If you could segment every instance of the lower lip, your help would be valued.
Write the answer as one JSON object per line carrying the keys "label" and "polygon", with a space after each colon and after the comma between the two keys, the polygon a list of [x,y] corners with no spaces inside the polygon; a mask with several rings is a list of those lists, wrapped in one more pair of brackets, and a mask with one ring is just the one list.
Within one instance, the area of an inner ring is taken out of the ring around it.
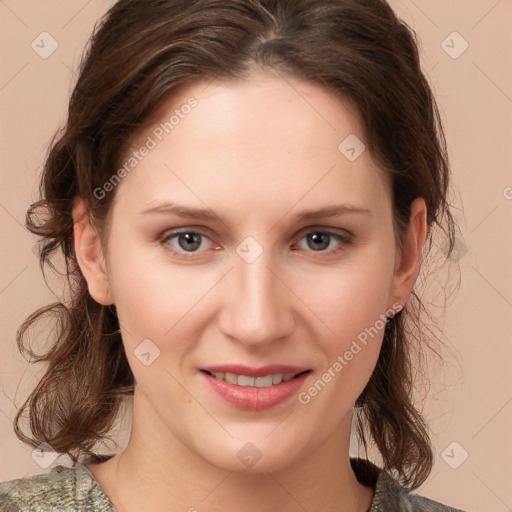
{"label": "lower lip", "polygon": [[241,386],[217,379],[202,371],[200,372],[206,380],[208,386],[227,402],[241,409],[252,410],[256,411],[269,409],[285,401],[298,392],[310,372],[304,373],[288,381],[267,387],[245,386]]}

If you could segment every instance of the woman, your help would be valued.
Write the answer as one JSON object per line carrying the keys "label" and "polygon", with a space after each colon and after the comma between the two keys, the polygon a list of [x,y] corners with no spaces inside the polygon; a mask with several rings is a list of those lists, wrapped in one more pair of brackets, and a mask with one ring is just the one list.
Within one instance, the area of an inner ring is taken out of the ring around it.
{"label": "woman", "polygon": [[[383,0],[281,0],[163,1],[121,0],[114,5],[93,35],[70,101],[67,125],[52,144],[42,177],[41,200],[28,211],[27,228],[45,238],[41,263],[62,247],[72,292],[70,302],[53,304],[30,316],[18,331],[20,349],[28,329],[46,314],[56,315],[56,337],[52,349],[34,360],[49,362],[48,370],[15,419],[16,434],[29,444],[73,456],[73,468],[55,467],[50,473],[0,484],[0,502],[14,510],[200,510],[326,510],[349,511],[456,510],[410,492],[424,482],[432,469],[433,455],[426,425],[411,399],[413,335],[423,305],[413,289],[436,228],[441,228],[453,249],[454,225],[447,203],[449,172],[443,133],[433,94],[420,68],[415,36]],[[133,394],[133,420],[128,445],[117,453],[101,455],[98,446],[110,433],[124,395]],[[349,455],[352,419],[363,446],[372,441],[382,456],[382,466]],[[22,433],[18,420],[28,410],[31,434]]]}

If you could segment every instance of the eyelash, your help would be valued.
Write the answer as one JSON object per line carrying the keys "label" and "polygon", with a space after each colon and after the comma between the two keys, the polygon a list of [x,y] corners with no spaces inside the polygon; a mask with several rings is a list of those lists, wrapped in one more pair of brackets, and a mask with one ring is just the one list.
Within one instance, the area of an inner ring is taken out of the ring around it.
{"label": "eyelash", "polygon": [[[298,240],[300,241],[312,234],[319,234],[319,233],[330,236],[339,242],[339,243],[336,249],[315,251],[311,250],[306,252],[318,253],[324,256],[332,256],[344,250],[346,246],[353,244],[353,235],[349,234],[341,233],[325,228],[318,228],[312,227],[302,232]],[[170,240],[175,239],[181,235],[186,234],[196,234],[209,240],[208,235],[203,231],[199,229],[194,229],[188,228],[170,232],[172,233],[167,232],[162,236],[158,240],[161,245],[167,248],[170,244]],[[204,251],[185,251],[172,248],[171,251],[187,258],[191,258]]]}

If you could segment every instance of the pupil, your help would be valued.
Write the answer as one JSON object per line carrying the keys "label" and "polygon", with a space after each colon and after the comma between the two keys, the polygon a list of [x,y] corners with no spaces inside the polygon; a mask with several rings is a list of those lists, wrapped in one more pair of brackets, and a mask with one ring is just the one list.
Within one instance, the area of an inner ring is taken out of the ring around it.
{"label": "pupil", "polygon": [[187,250],[193,250],[197,249],[200,245],[201,241],[200,240],[200,235],[196,233],[184,233],[179,236],[179,244],[182,249]]}
{"label": "pupil", "polygon": [[311,245],[310,244],[310,248],[320,250],[322,250],[328,247],[329,243],[329,239],[330,235],[325,233],[319,232],[318,233],[314,233],[309,235],[308,239],[314,243],[315,244],[317,244],[316,247],[311,247]]}

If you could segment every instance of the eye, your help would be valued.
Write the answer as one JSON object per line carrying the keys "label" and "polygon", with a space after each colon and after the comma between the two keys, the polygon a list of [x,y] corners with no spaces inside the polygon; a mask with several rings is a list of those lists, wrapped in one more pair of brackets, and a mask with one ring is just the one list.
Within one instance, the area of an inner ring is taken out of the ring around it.
{"label": "eye", "polygon": [[182,253],[190,253],[201,252],[209,247],[213,244],[209,239],[206,234],[198,231],[194,231],[189,229],[189,230],[176,231],[171,233],[165,234],[159,241],[164,245],[170,245],[172,250]]}
{"label": "eye", "polygon": [[[313,228],[306,231],[298,244],[299,248],[328,254],[333,254],[343,250],[344,246],[352,243],[352,237],[347,234],[320,228]],[[301,242],[305,240],[305,244]]]}
{"label": "eye", "polygon": [[[303,250],[315,252],[327,255],[331,255],[343,250],[345,246],[351,244],[353,236],[347,233],[334,231],[330,229],[320,228],[311,228],[303,233],[298,243],[293,245],[294,250],[297,247]],[[188,228],[165,233],[159,240],[162,245],[175,253],[183,255],[187,254],[191,255],[205,252],[209,249],[220,249],[220,247],[215,245],[210,239],[207,234],[199,230]]]}

